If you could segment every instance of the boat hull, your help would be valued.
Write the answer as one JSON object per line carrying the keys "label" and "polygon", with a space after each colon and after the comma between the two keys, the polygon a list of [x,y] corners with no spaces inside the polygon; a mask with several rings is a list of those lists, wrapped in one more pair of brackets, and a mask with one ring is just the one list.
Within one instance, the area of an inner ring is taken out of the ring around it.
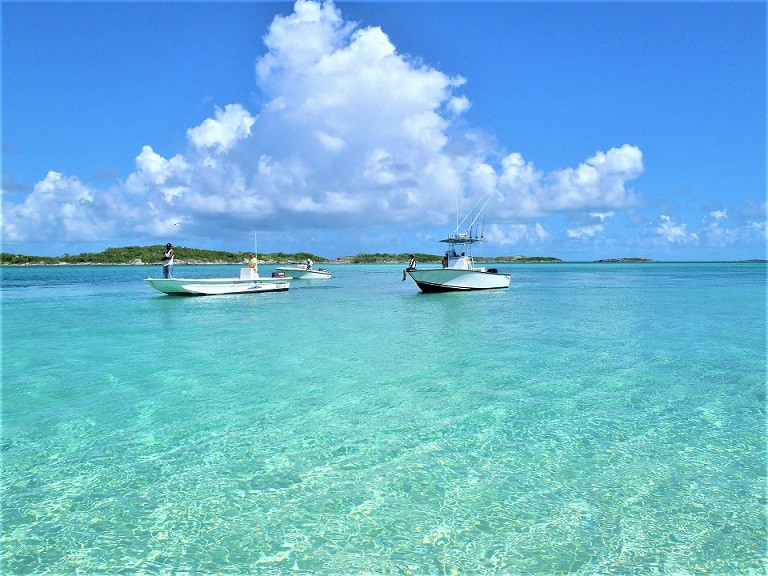
{"label": "boat hull", "polygon": [[255,278],[187,279],[182,278],[162,279],[146,278],[152,287],[161,292],[172,295],[211,295],[234,294],[272,292],[289,290],[290,285],[289,279],[284,278]]}
{"label": "boat hull", "polygon": [[447,268],[437,268],[433,269],[418,269],[407,272],[422,291],[426,293],[461,291],[499,289],[508,288],[510,283],[510,275],[477,270],[467,270]]}
{"label": "boat hull", "polygon": [[312,269],[308,270],[304,268],[294,267],[277,267],[276,271],[285,273],[286,277],[299,280],[330,279],[332,275],[328,271],[320,269]]}

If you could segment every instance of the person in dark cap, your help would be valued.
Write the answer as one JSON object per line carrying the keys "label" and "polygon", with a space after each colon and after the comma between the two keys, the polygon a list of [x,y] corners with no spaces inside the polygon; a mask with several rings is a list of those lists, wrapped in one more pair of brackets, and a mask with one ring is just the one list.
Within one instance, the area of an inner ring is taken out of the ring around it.
{"label": "person in dark cap", "polygon": [[162,259],[163,263],[163,278],[171,278],[172,276],[174,257],[174,252],[171,243],[167,243],[165,252]]}
{"label": "person in dark cap", "polygon": [[406,274],[407,272],[415,269],[416,267],[416,263],[414,254],[410,254],[410,257],[408,267],[403,270],[403,276],[402,281],[406,281]]}

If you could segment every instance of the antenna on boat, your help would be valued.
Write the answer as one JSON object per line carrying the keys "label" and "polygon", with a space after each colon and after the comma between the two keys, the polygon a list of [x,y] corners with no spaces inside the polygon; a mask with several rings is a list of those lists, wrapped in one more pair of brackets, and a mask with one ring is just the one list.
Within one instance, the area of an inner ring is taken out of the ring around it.
{"label": "antenna on boat", "polygon": [[455,199],[456,203],[456,225],[455,232],[458,233],[459,223],[459,203],[458,196],[457,194]]}
{"label": "antenna on boat", "polygon": [[[459,231],[459,227],[464,224],[464,223],[474,211],[480,203],[484,198],[486,196],[482,196],[460,222],[458,222],[458,214],[457,217],[457,225],[455,231],[457,234]],[[472,221],[468,227],[468,231],[471,232],[471,228],[477,218],[476,216]],[[477,215],[479,216],[480,211]],[[484,204],[483,208],[486,206]]]}
{"label": "antenna on boat", "polygon": [[[487,199],[480,210],[469,225],[469,230],[473,226],[479,217],[484,211],[485,208],[490,201],[493,197],[494,193],[492,192]],[[472,210],[484,199],[484,195],[475,205]],[[468,213],[467,217],[470,215]],[[466,216],[465,219],[466,221]]]}
{"label": "antenna on boat", "polygon": [[258,258],[257,239],[257,235],[255,231],[254,234],[254,256],[256,260],[256,265],[258,268]]}

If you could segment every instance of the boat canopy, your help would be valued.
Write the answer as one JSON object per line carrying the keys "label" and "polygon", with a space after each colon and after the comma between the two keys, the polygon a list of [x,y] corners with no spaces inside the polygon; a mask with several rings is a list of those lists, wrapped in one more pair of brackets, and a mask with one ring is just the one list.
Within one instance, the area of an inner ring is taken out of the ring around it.
{"label": "boat canopy", "polygon": [[483,236],[474,236],[467,233],[452,233],[446,238],[439,241],[453,245],[464,244],[472,244],[479,243],[483,242]]}
{"label": "boat canopy", "polygon": [[[453,232],[449,234],[447,238],[440,240],[440,242],[447,243],[451,245],[470,245],[480,243],[484,241],[482,232],[478,237],[475,227],[475,233],[473,233],[473,228],[478,219],[483,212],[490,201],[493,197],[494,193],[493,191],[486,196],[481,197],[470,212],[465,215],[460,223],[457,215],[457,225]],[[477,207],[482,202],[482,206],[466,228],[466,232],[459,232],[459,230],[472,214]]]}

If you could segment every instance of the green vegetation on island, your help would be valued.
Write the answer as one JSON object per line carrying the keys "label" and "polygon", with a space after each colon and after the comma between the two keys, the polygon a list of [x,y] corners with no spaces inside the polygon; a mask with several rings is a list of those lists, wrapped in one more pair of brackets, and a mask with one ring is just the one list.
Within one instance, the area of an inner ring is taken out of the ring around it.
{"label": "green vegetation on island", "polygon": [[596,260],[595,263],[648,263],[655,262],[654,260],[646,258],[631,257],[627,258],[612,258]]}
{"label": "green vegetation on island", "polygon": [[[338,262],[358,264],[395,263],[408,262],[411,253],[396,254],[374,253],[362,253],[354,256],[348,256],[337,259]],[[429,254],[418,253],[414,253],[417,262],[440,262],[441,257]]]}
{"label": "green vegetation on island", "polygon": [[[65,254],[59,257],[32,256],[4,253],[0,253],[0,265],[47,265],[70,264],[104,264],[119,265],[160,264],[165,250],[163,245],[152,246],[130,246],[118,248],[110,248],[98,253],[82,253],[78,255]],[[200,249],[174,246],[176,264],[236,264],[244,262],[251,252],[232,252]],[[316,262],[328,262],[325,258],[306,252],[291,254],[280,252],[272,254],[258,254],[259,262],[287,263],[304,261],[309,258]]]}
{"label": "green vegetation on island", "polygon": [[518,255],[516,256],[495,257],[489,258],[476,257],[475,260],[481,262],[510,263],[553,263],[564,262],[563,260],[554,257],[532,256],[526,256]]}
{"label": "green vegetation on island", "polygon": [[[165,248],[162,244],[150,246],[130,246],[115,248],[110,247],[99,253],[88,252],[75,255],[66,254],[56,257],[0,253],[0,265],[96,265],[125,265],[160,264]],[[309,258],[318,263],[352,263],[356,264],[399,263],[408,262],[410,254],[364,253],[332,259],[328,259],[309,252],[291,253],[258,253],[258,260],[263,263],[295,263],[302,262]],[[233,252],[202,249],[174,246],[175,264],[238,264],[246,261],[251,251]],[[553,257],[535,257],[516,255],[518,256],[485,257],[475,256],[476,262],[497,263],[556,262],[563,261]],[[417,263],[441,263],[442,255],[414,253]]]}
{"label": "green vegetation on island", "polygon": [[[393,254],[375,253],[373,254],[363,253],[355,256],[342,257],[335,260],[336,262],[353,263],[399,263],[408,262],[411,253]],[[552,257],[524,256],[518,255],[516,256],[484,257],[480,256],[474,256],[475,262],[498,263],[552,262],[562,262],[562,260]],[[417,263],[440,263],[442,259],[442,255],[437,255],[421,253],[413,253]]]}

